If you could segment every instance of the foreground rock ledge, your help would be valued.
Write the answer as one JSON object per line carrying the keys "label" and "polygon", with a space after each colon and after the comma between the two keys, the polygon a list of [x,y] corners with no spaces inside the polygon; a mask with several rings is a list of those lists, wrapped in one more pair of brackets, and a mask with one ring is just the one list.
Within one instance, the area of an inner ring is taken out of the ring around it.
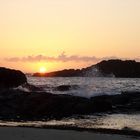
{"label": "foreground rock ledge", "polygon": [[0,88],[7,88],[18,87],[18,86],[23,84],[26,83],[27,83],[27,79],[25,75],[25,74],[18,70],[15,70],[6,68],[0,67]]}
{"label": "foreground rock ledge", "polygon": [[64,117],[68,117],[74,115],[91,114],[99,112],[103,112],[108,113],[106,112],[115,113],[113,112],[124,113],[132,113],[139,112],[140,110],[140,93],[124,93],[120,95],[116,95],[108,96],[106,95],[98,97],[94,97],[90,99],[79,97],[72,96],[68,95],[56,95],[48,93],[43,92],[37,93],[36,92],[28,93],[17,90],[8,90],[1,92],[0,93],[0,115],[1,119],[6,119],[11,120],[9,119],[22,120],[32,120],[53,119],[60,119]]}

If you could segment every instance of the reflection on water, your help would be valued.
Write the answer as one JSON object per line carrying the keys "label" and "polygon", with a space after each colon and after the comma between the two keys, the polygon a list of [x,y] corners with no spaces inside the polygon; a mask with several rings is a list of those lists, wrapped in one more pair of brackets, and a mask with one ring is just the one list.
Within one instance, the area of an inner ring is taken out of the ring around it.
{"label": "reflection on water", "polygon": [[111,115],[107,115],[93,116],[85,116],[85,118],[80,120],[75,120],[77,121],[79,126],[93,128],[102,128],[117,129],[122,130],[120,129],[129,128],[135,130],[136,130],[140,131],[140,117],[139,113],[138,115],[126,114],[128,115],[124,114],[115,114]]}
{"label": "reflection on water", "polygon": [[96,114],[98,115],[82,116],[77,116],[69,118],[67,118],[60,120],[41,121],[19,122],[10,122],[0,121],[0,126],[31,126],[35,127],[50,126],[61,126],[63,125],[68,126],[72,126],[80,128],[99,128],[114,129],[121,130],[125,128],[134,130],[140,131],[140,115],[138,114],[133,115],[131,114],[128,115],[124,114],[116,114],[110,115],[100,114]]}

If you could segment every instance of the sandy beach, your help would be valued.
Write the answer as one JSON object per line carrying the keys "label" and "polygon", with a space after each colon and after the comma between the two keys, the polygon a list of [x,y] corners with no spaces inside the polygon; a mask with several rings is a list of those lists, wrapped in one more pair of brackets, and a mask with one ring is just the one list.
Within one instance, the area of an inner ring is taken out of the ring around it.
{"label": "sandy beach", "polygon": [[133,140],[140,139],[137,137],[128,136],[120,135],[114,135],[97,133],[87,132],[86,131],[82,132],[78,131],[64,130],[46,129],[27,128],[16,127],[0,127],[0,139],[3,140],[47,140],[78,140],[76,139],[85,140],[119,140]]}

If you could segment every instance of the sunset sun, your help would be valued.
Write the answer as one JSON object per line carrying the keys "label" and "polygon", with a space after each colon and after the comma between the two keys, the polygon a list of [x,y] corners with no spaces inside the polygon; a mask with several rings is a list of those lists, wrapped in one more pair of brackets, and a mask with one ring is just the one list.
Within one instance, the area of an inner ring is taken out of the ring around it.
{"label": "sunset sun", "polygon": [[46,71],[46,67],[42,67],[44,66],[40,67],[39,72],[41,73],[45,73]]}

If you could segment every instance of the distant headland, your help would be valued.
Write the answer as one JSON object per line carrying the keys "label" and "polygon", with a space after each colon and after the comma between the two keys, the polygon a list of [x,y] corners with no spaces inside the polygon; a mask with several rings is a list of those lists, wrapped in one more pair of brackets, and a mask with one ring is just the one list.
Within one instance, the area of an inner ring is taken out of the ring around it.
{"label": "distant headland", "polygon": [[98,63],[89,67],[81,69],[65,69],[60,71],[56,71],[47,73],[34,73],[33,76],[38,77],[92,77],[112,77],[129,78],[140,78],[140,62],[136,62],[135,60],[125,60],[125,61],[117,59],[112,59],[114,60],[105,60]]}

